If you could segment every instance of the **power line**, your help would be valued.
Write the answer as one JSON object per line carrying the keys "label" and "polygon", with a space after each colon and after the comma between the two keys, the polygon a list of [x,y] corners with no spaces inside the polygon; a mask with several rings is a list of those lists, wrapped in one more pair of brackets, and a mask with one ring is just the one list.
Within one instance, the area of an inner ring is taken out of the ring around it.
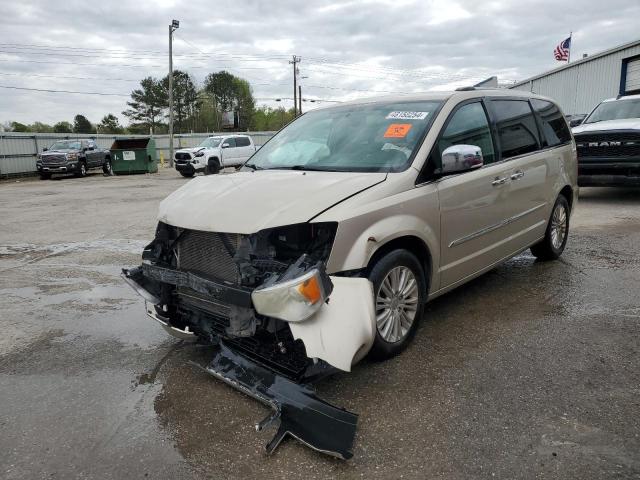
{"label": "power line", "polygon": [[[248,56],[224,56],[229,58],[216,58],[215,54],[210,55],[192,54],[176,54],[175,57],[198,61],[203,61],[213,59],[220,62],[245,61],[248,62],[272,62],[275,60],[260,58],[256,58]],[[13,55],[37,55],[49,57],[53,56],[60,57],[91,58],[95,59],[97,54],[74,53],[42,52],[15,52],[4,50],[0,50],[0,54]],[[102,56],[101,60],[109,59],[122,60],[147,60],[156,61],[164,59],[160,56],[137,56],[134,54],[129,54],[125,55],[118,55]]]}
{"label": "power line", "polygon": [[[358,71],[383,73],[388,75],[407,76],[422,78],[429,78],[442,77],[448,79],[455,77],[462,79],[477,78],[464,75],[433,72],[427,72],[417,69],[399,69],[388,67],[375,67],[359,64],[329,60],[324,58],[309,57],[309,63],[322,68],[345,68]],[[164,58],[165,52],[142,50],[123,50],[71,47],[32,46],[16,44],[0,43],[0,47],[5,46],[11,46],[11,48],[35,48],[51,50],[97,51],[115,54],[123,53],[127,55],[125,58],[145,60],[154,60],[158,58],[136,57],[131,56],[141,54]],[[177,56],[194,59],[225,57],[246,61],[265,61],[265,59],[274,59],[283,60],[288,56],[283,54],[241,54],[219,53],[208,53],[182,37],[177,38],[199,51],[199,54],[182,54]],[[96,55],[84,55],[56,53],[61,56],[80,56],[94,58]],[[44,53],[36,52],[4,52],[12,54],[22,53],[27,54],[44,55]],[[111,58],[121,58],[113,56]],[[221,59],[218,61],[226,61]]]}
{"label": "power line", "polygon": [[106,96],[114,96],[129,97],[129,94],[110,93],[96,92],[76,91],[64,90],[42,89],[22,87],[12,86],[0,85],[0,88],[18,90],[34,91],[39,92],[56,93],[79,94],[91,95]]}
{"label": "power line", "polygon": [[196,46],[187,40],[182,38],[181,36],[175,35],[178,39],[194,48],[200,52],[201,54],[205,54],[206,56],[206,53]]}
{"label": "power line", "polygon": [[84,80],[116,81],[129,82],[135,82],[137,83],[141,81],[141,79],[129,79],[119,78],[97,77],[73,76],[65,76],[42,74],[0,72],[0,75],[7,76],[19,76],[41,78],[71,79]]}
{"label": "power line", "polygon": [[[112,81],[138,83],[142,80],[140,79],[114,78],[104,77],[76,76],[68,76],[41,74],[0,72],[0,76],[17,76],[33,78],[50,78],[59,79],[82,80]],[[345,87],[335,87],[324,85],[305,84],[304,85],[305,88],[311,88],[358,92],[363,93],[378,93],[395,94],[408,95],[420,93],[421,92],[412,92],[377,90],[357,89]],[[274,83],[255,81],[252,79],[248,79],[253,86],[290,86],[290,83]]]}
{"label": "power line", "polygon": [[[109,54],[108,58],[121,59],[154,60],[162,59],[167,55],[160,52],[128,51],[123,50],[119,51],[106,49],[91,49],[83,50],[77,49],[69,50],[74,53],[65,53],[68,47],[36,49],[38,51],[26,51],[22,50],[14,51],[10,51],[5,49],[19,49],[6,44],[0,44],[0,48],[4,48],[0,52],[10,55],[37,55],[75,57],[94,58],[99,54]],[[195,59],[205,59],[221,57],[219,61],[225,61],[224,58],[236,59],[246,61],[259,61],[284,60],[284,55],[258,54],[240,54],[218,53],[208,53],[204,52],[182,38],[178,37],[186,43],[199,50],[199,53],[187,54],[177,54],[174,56]]]}
{"label": "power line", "polygon": [[[67,65],[91,66],[96,67],[116,67],[139,68],[162,68],[165,66],[157,65],[147,65],[125,64],[111,64],[103,63],[105,64],[87,63],[68,62],[48,61],[31,60],[11,59],[0,59],[0,62],[12,62],[27,63],[44,64]],[[202,67],[190,67],[193,68],[204,68]]]}
{"label": "power line", "polygon": [[[255,100],[266,101],[274,101],[289,100],[293,101],[295,99],[291,97],[256,97]],[[326,99],[316,99],[306,98],[308,99],[303,99],[303,101],[317,102],[336,103],[343,103],[343,101]]]}
{"label": "power line", "polygon": [[[89,63],[67,62],[31,60],[11,59],[0,59],[0,62],[14,62],[25,63],[44,64],[67,65],[89,66],[94,67],[111,67],[140,68],[164,68],[164,65],[159,65],[147,64],[143,65],[137,64],[101,63],[103,64]],[[268,70],[271,68],[265,67],[254,67],[233,67],[242,70]],[[210,68],[208,65],[183,65],[183,68],[197,69]]]}
{"label": "power line", "polygon": [[[166,52],[163,51],[151,50],[114,49],[64,46],[51,46],[30,44],[0,43],[0,48],[8,47],[18,49],[42,49],[55,51],[56,50],[64,50],[92,52],[124,53],[129,54],[149,54],[162,57],[166,56]],[[286,54],[268,54],[261,52],[254,54],[241,54],[237,53],[233,54],[224,52],[212,53],[203,51],[192,43],[180,37],[181,40],[195,48],[205,55],[210,56],[236,56],[240,57],[244,56],[274,58],[285,59],[290,56]]]}

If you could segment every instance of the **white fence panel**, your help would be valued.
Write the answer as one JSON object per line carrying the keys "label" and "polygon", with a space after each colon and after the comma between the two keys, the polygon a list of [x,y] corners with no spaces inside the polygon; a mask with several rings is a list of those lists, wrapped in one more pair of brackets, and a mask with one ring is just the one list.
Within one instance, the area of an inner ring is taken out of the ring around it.
{"label": "white fence panel", "polygon": [[[109,149],[116,138],[146,138],[148,135],[79,134],[31,133],[5,132],[0,134],[0,178],[17,175],[27,175],[36,173],[36,155],[58,140],[70,138],[94,138],[100,147]],[[195,134],[184,134],[174,135],[174,149],[194,147],[210,136],[217,135],[223,135],[226,133],[197,133]],[[162,156],[167,162],[169,158],[169,135],[154,135],[158,157]],[[276,132],[248,132],[247,135],[251,136],[255,144],[261,146]]]}

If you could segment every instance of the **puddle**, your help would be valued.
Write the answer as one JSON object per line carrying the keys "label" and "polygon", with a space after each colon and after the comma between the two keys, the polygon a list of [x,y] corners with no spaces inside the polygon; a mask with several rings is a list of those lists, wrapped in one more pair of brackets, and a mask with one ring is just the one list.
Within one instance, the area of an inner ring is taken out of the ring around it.
{"label": "puddle", "polygon": [[83,251],[95,249],[103,251],[114,251],[120,253],[139,254],[148,243],[148,240],[116,239],[100,239],[87,242],[73,242],[43,245],[25,244],[0,245],[0,259],[17,257],[22,258],[28,261],[32,261],[65,253],[82,249]]}

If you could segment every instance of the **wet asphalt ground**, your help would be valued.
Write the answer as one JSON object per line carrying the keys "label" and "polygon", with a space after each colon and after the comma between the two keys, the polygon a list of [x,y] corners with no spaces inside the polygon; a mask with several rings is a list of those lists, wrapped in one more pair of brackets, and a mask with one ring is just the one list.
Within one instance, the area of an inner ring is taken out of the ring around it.
{"label": "wet asphalt ground", "polygon": [[560,262],[538,263],[528,252],[430,304],[413,344],[403,355],[385,363],[362,362],[351,374],[340,374],[317,385],[321,397],[361,415],[352,460],[345,463],[314,452],[289,439],[270,457],[262,452],[274,429],[256,433],[253,424],[269,413],[265,407],[194,368],[187,361],[208,362],[211,350],[173,340],[144,315],[143,303],[119,278],[120,267],[138,265],[141,248],[153,237],[158,201],[187,181],[169,169],[159,174],[108,178],[96,173],[84,179],[28,180],[0,183],[0,479],[75,478],[216,478],[306,479],[341,478],[492,478],[607,479],[640,478],[640,189],[584,189],[572,222],[569,244]]}

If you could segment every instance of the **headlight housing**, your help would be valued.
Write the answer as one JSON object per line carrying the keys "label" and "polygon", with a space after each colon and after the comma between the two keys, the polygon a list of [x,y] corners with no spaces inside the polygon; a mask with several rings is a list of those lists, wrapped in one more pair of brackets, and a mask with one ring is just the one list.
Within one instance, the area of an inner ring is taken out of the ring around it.
{"label": "headlight housing", "polygon": [[254,290],[251,296],[255,310],[260,314],[290,322],[300,322],[306,320],[319,310],[331,293],[333,285],[323,268],[316,266],[298,277]]}
{"label": "headlight housing", "polygon": [[204,156],[204,152],[203,151],[199,151],[194,154],[195,157],[200,157]]}
{"label": "headlight housing", "polygon": [[66,155],[67,160],[76,160],[78,158],[78,154],[76,153],[70,153]]}

